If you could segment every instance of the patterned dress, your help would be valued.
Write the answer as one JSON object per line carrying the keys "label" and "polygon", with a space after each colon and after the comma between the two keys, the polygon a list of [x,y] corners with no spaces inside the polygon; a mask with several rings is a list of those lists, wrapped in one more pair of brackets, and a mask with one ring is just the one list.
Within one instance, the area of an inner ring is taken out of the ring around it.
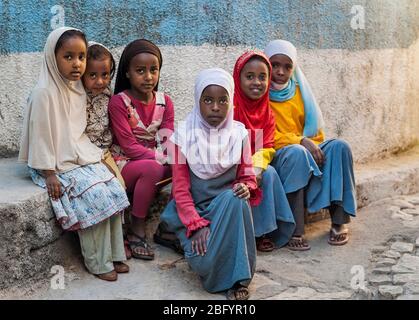
{"label": "patterned dress", "polygon": [[[79,167],[63,173],[57,173],[56,175],[61,185],[62,196],[56,201],[51,199],[51,203],[57,219],[64,230],[72,230],[85,229],[101,222],[129,206],[129,202],[124,189],[112,173],[101,163],[97,163]],[[29,168],[30,174],[34,183],[46,189],[45,179],[37,170]]]}
{"label": "patterned dress", "polygon": [[109,101],[111,96],[111,92],[109,89],[105,89],[101,94],[94,96],[87,94],[87,124],[85,132],[91,141],[93,143],[97,146],[105,151],[109,149],[112,143],[112,136],[109,125],[108,106]]}

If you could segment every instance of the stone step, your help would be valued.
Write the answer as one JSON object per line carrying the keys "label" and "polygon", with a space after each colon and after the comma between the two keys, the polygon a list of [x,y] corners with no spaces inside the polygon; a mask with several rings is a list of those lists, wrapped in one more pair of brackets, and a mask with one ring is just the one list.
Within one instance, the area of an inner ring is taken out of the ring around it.
{"label": "stone step", "polygon": [[[28,279],[47,275],[52,265],[61,263],[69,257],[70,252],[77,254],[78,249],[74,242],[75,237],[70,236],[62,237],[63,233],[56,223],[46,191],[34,185],[28,175],[25,165],[17,163],[15,158],[0,159],[0,244],[0,289],[6,288]],[[410,194],[419,192],[419,146],[396,157],[356,166],[356,183],[358,206],[362,207],[378,200],[398,195]],[[162,208],[162,201],[158,200],[152,209],[151,228],[148,228],[148,234],[152,233],[158,222],[158,213]],[[328,217],[328,212],[324,210],[320,213],[308,216],[308,223]],[[167,191],[162,197],[167,199]]]}
{"label": "stone step", "polygon": [[392,197],[398,195],[416,194],[419,190],[419,146],[416,146],[407,151],[386,159],[374,161],[369,163],[356,166],[355,171],[357,197],[358,207],[363,207],[371,203],[388,197]]}
{"label": "stone step", "polygon": [[63,259],[55,244],[62,234],[62,232],[55,223],[55,218],[46,192],[33,184],[27,173],[26,166],[16,163],[16,159],[1,159],[0,164],[0,244],[0,288],[8,287],[19,280],[35,277],[46,272],[53,265]]}
{"label": "stone step", "polygon": [[[64,233],[56,221],[46,190],[35,185],[30,178],[26,165],[18,163],[16,158],[0,159],[0,241],[1,245],[0,250],[0,290],[4,289],[29,278],[33,279],[47,276],[54,264],[61,264],[65,261],[71,260],[71,256],[80,256],[77,236],[73,233]],[[170,196],[170,191],[166,187],[159,195],[150,209],[149,223],[146,230],[148,236],[152,236],[159,222],[159,213]]]}

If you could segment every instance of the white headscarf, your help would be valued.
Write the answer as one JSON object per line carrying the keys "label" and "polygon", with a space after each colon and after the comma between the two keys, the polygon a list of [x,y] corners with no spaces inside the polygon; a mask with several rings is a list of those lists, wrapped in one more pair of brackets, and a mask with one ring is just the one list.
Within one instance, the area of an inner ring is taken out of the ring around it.
{"label": "white headscarf", "polygon": [[303,134],[306,136],[311,137],[316,135],[320,129],[324,128],[324,122],[321,110],[319,107],[314,95],[312,92],[311,87],[298,63],[297,56],[297,50],[291,42],[282,39],[280,40],[276,40],[269,42],[264,51],[270,60],[273,55],[282,54],[287,56],[293,61],[294,73],[293,75],[299,86],[304,103],[305,121]]}
{"label": "white headscarf", "polygon": [[58,172],[64,172],[80,166],[100,162],[102,151],[91,142],[84,132],[86,127],[86,95],[81,81],[68,81],[59,73],[55,55],[56,44],[63,33],[70,30],[78,30],[73,28],[63,27],[52,31],[47,39],[44,50],[44,56],[39,79],[28,100],[26,110],[19,156],[19,161],[28,163],[30,167],[40,170],[54,170]]}
{"label": "white headscarf", "polygon": [[107,47],[100,43],[93,41],[89,41],[88,44],[88,48],[90,48],[92,46],[97,45],[102,47],[108,51],[109,53],[110,51]]}
{"label": "white headscarf", "polygon": [[[185,121],[181,123],[171,138],[174,143],[179,146],[182,152],[186,157],[190,168],[195,175],[202,179],[211,179],[220,176],[236,164],[240,163],[242,153],[243,139],[248,135],[247,131],[242,123],[233,120],[233,112],[234,82],[232,76],[224,70],[219,68],[214,68],[201,71],[198,75],[195,82],[194,98],[195,102],[193,109],[187,116]],[[228,93],[229,99],[229,109],[226,117],[224,121],[216,127],[210,126],[202,117],[200,110],[200,100],[202,93],[208,85],[217,85],[225,88]]]}

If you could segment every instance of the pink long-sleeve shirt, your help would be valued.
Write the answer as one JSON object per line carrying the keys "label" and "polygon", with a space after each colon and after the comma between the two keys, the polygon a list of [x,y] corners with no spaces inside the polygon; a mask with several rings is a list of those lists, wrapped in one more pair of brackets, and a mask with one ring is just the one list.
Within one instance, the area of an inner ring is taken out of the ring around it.
{"label": "pink long-sleeve shirt", "polygon": [[[191,236],[193,232],[210,224],[211,222],[201,217],[196,210],[191,192],[190,193],[191,188],[189,168],[184,156],[176,144],[174,151],[177,156],[175,163],[171,165],[173,178],[172,193],[175,200],[178,214],[181,221],[185,226],[187,230],[187,237]],[[237,183],[243,183],[247,185],[251,193],[250,201],[251,205],[257,205],[261,202],[262,193],[260,189],[258,188],[251,159],[251,151],[249,145],[243,149],[241,161],[237,168],[236,179],[232,182],[232,186]]]}
{"label": "pink long-sleeve shirt", "polygon": [[[132,131],[128,121],[127,113],[127,109],[121,96],[115,94],[110,100],[108,109],[110,121],[110,125],[114,138],[114,144],[119,145],[127,158],[134,160],[151,159],[155,159],[155,152],[144,146],[137,140]],[[124,91],[130,98],[134,107],[142,121],[146,127],[150,125],[156,103],[156,98],[155,94],[151,103],[147,105],[142,103],[137,99],[133,98],[127,91]],[[166,129],[172,133],[174,129],[174,108],[173,103],[169,96],[165,95],[166,108],[160,128],[161,129]]]}

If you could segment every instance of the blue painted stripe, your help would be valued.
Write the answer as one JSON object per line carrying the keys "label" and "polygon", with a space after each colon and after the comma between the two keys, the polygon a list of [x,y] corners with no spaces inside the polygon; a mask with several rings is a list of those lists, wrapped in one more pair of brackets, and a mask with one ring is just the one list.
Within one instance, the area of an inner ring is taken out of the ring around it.
{"label": "blue painted stripe", "polygon": [[[220,46],[243,45],[262,48],[270,40],[277,38],[285,38],[304,48],[324,48],[353,49],[407,47],[417,39],[419,34],[419,1],[415,0],[311,0],[261,0],[251,1],[229,0],[221,1],[199,0],[192,1],[182,0],[117,0],[97,1],[62,1],[46,0],[42,1],[2,0],[0,4],[0,53],[28,52],[41,51],[46,38],[51,30],[50,21],[53,15],[50,10],[56,4],[62,5],[65,11],[65,25],[79,28],[85,31],[89,39],[100,41],[111,47],[126,45],[131,40],[142,37],[147,38],[161,45],[200,45],[208,43]],[[366,22],[366,30],[354,30],[349,26],[352,18],[351,9],[355,5],[365,6]]]}

